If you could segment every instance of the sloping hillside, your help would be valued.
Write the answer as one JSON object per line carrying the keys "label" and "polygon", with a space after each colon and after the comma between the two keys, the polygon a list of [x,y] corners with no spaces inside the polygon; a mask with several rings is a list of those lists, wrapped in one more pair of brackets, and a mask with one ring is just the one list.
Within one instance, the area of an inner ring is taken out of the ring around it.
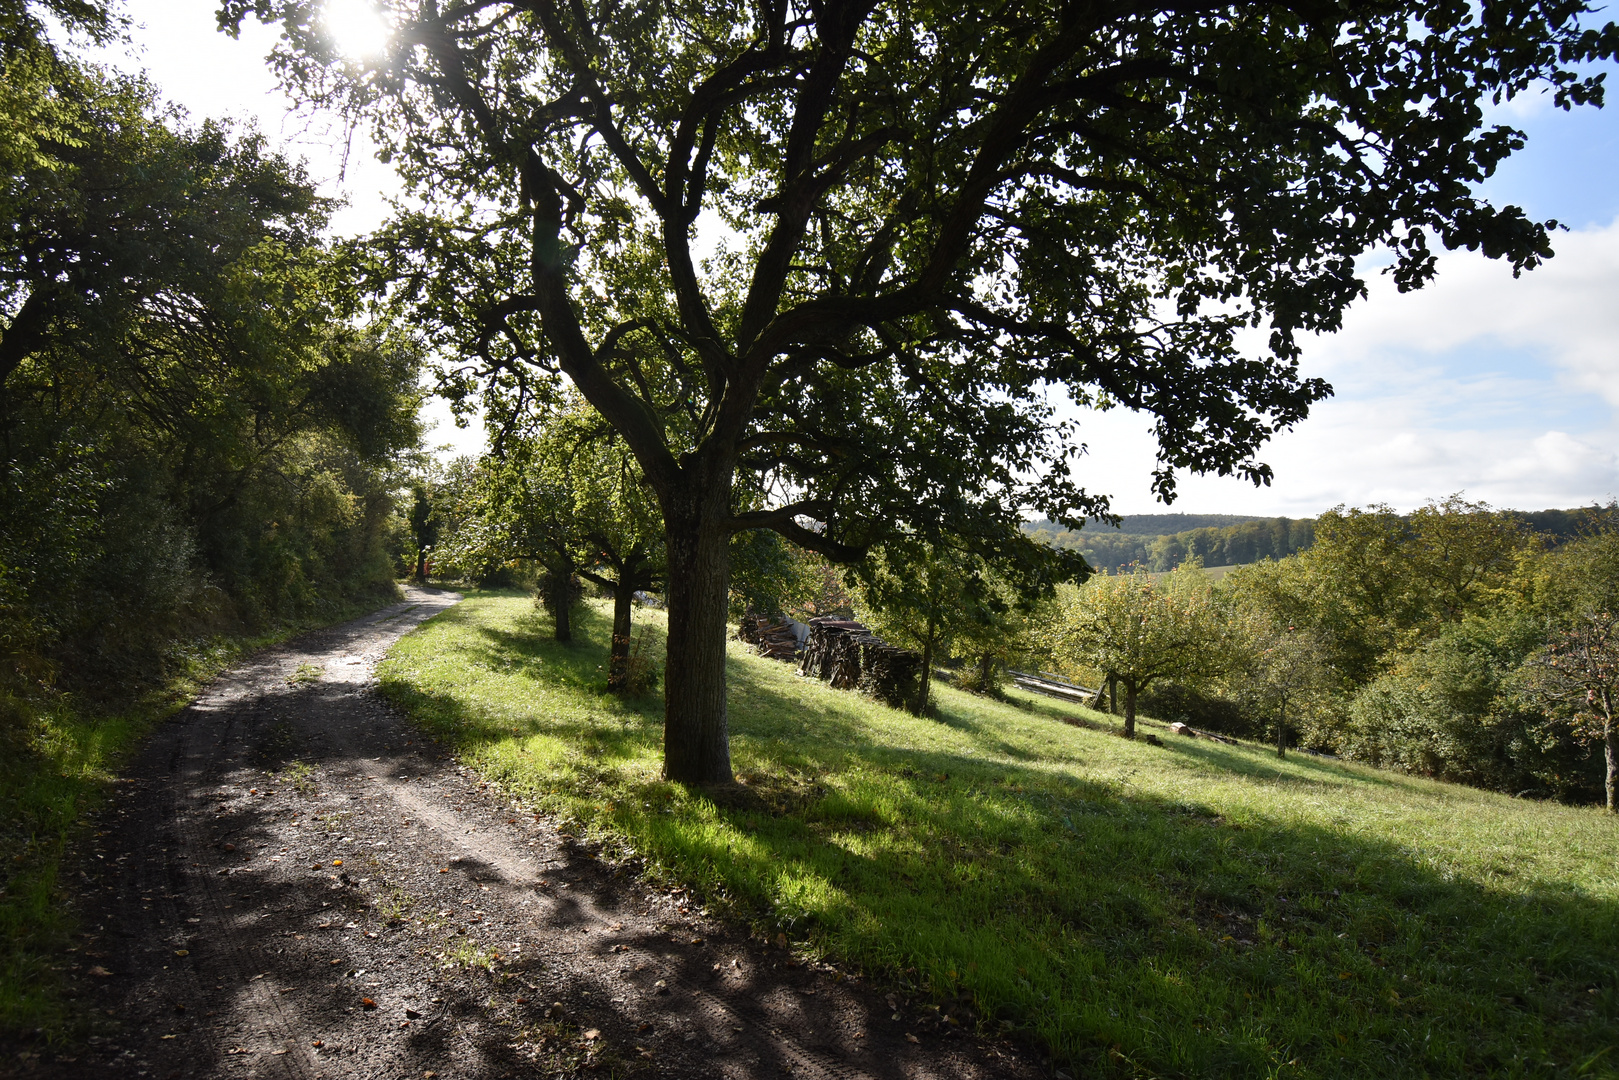
{"label": "sloping hillside", "polygon": [[[1309,756],[1278,760],[1265,748],[1162,736],[1163,746],[1115,738],[1111,718],[1031,699],[1000,703],[942,688],[937,719],[919,719],[795,676],[791,667],[732,648],[730,721],[741,792],[718,803],[658,779],[662,708],[654,697],[627,704],[599,693],[609,624],[599,610],[582,619],[585,644],[556,645],[526,596],[482,594],[437,618],[398,646],[381,671],[387,693],[517,799],[570,819],[620,852],[633,852],[772,937],[784,932],[804,951],[834,956],[907,994],[973,1004],[978,1024],[1024,1032],[1074,1075],[1323,1077],[1615,1075],[1619,1045],[1619,827],[1596,811],[1527,802]],[[662,655],[657,614],[641,612],[649,655]]]}

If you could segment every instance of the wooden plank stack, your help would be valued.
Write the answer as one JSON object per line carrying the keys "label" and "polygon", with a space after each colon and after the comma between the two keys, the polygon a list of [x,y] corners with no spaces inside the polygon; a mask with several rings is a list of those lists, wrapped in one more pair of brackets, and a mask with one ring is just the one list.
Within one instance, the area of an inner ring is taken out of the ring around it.
{"label": "wooden plank stack", "polygon": [[[1018,687],[1049,696],[1084,704],[1090,699],[1095,699],[1102,692],[1083,687],[1059,676],[1047,672],[1030,673],[1008,669],[1008,673]],[[1091,701],[1092,707],[1098,707],[1098,702]]]}
{"label": "wooden plank stack", "polygon": [[914,699],[920,683],[921,656],[915,652],[888,644],[869,632],[864,625],[854,621],[832,617],[811,619],[811,632],[802,654],[799,670],[800,675],[822,679],[837,689],[857,689],[895,707],[904,707]]}

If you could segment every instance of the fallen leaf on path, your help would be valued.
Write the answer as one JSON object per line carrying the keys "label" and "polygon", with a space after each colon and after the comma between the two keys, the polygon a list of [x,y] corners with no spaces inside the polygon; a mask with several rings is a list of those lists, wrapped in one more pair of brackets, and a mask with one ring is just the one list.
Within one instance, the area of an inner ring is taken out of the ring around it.
{"label": "fallen leaf on path", "polygon": [[176,957],[185,957],[189,955],[189,950],[185,949],[178,949],[173,951]]}
{"label": "fallen leaf on path", "polygon": [[373,1009],[377,1007],[377,1003],[370,997],[362,997],[361,1003],[364,1008]]}
{"label": "fallen leaf on path", "polygon": [[178,1037],[173,1034],[167,1034],[160,1037],[161,1040],[172,1040]]}
{"label": "fallen leaf on path", "polygon": [[905,1036],[906,1040],[914,1044],[919,1044],[920,1042],[919,1038],[913,1034],[907,1033]]}
{"label": "fallen leaf on path", "polygon": [[600,1034],[599,1029],[590,1029],[585,1032],[583,1037],[587,1041],[593,1041],[599,1038]]}
{"label": "fallen leaf on path", "polygon": [[331,864],[331,865],[339,867],[343,865],[343,859],[334,859]]}
{"label": "fallen leaf on path", "polygon": [[411,1009],[406,1009],[405,1014],[408,1019],[420,1019],[423,1014]]}
{"label": "fallen leaf on path", "polygon": [[664,994],[668,993],[668,986],[666,980],[659,979],[654,984],[654,989],[657,994]]}
{"label": "fallen leaf on path", "polygon": [[88,970],[88,974],[97,977],[110,977],[112,973],[100,965],[95,965]]}

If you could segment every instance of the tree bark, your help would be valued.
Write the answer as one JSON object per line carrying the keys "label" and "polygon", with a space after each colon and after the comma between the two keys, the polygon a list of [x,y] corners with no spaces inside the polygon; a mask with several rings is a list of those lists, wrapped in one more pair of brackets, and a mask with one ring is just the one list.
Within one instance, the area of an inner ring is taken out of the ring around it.
{"label": "tree bark", "polygon": [[1609,814],[1619,813],[1619,805],[1616,805],[1616,796],[1619,796],[1619,742],[1616,738],[1615,726],[1612,715],[1604,717],[1604,735],[1606,766],[1605,790],[1606,794],[1606,809]]}
{"label": "tree bark", "polygon": [[725,673],[729,575],[729,534],[725,526],[729,510],[731,470],[728,463],[719,476],[693,478],[677,490],[660,492],[665,520],[668,567],[668,628],[665,683],[664,775],[667,780],[689,784],[729,783],[733,780],[729,755]]}
{"label": "tree bark", "polygon": [[913,715],[920,717],[925,715],[930,692],[932,659],[934,646],[933,635],[934,628],[930,619],[927,636],[924,638],[918,696],[912,711]]}
{"label": "tree bark", "polygon": [[621,572],[614,586],[614,616],[609,661],[608,689],[613,692],[624,692],[627,688],[629,659],[632,629],[632,602],[635,583],[628,575]]}
{"label": "tree bark", "polygon": [[1134,681],[1126,680],[1125,687],[1126,691],[1125,698],[1125,728],[1124,733],[1126,738],[1135,739],[1135,718],[1137,694],[1137,687]]}
{"label": "tree bark", "polygon": [[1285,706],[1279,710],[1278,717],[1278,726],[1277,755],[1279,759],[1285,759],[1286,745],[1286,732],[1285,725],[1286,711]]}

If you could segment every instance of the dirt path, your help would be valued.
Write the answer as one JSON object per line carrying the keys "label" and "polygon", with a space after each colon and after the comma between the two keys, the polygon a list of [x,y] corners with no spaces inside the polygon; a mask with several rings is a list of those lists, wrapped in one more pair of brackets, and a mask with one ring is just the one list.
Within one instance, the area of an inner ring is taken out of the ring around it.
{"label": "dirt path", "polygon": [[0,1062],[35,1077],[481,1077],[574,1075],[745,1077],[1031,1077],[1043,1074],[1034,1055],[972,1036],[972,1015],[879,993],[831,968],[798,966],[789,953],[706,918],[699,906],[596,859],[540,818],[519,814],[396,715],[371,686],[373,665],[401,634],[460,599],[451,593],[410,588],[405,602],[261,656],[221,679],[155,735],[96,829],[94,849],[63,880],[77,883],[86,935],[64,961],[77,997],[100,1029],[87,1047]]}

